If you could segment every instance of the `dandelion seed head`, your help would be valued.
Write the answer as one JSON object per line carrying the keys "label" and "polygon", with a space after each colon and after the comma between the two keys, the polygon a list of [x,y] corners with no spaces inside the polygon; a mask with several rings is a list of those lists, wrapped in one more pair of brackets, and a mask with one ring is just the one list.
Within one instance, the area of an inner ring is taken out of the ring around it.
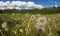
{"label": "dandelion seed head", "polygon": [[2,28],[6,28],[7,27],[7,23],[5,21],[2,25]]}
{"label": "dandelion seed head", "polygon": [[45,25],[47,24],[47,20],[46,17],[39,17],[36,21],[36,25],[34,26],[38,29],[43,29],[41,30],[45,32]]}
{"label": "dandelion seed head", "polygon": [[48,18],[48,21],[51,21],[51,18]]}
{"label": "dandelion seed head", "polygon": [[31,28],[29,28],[28,31],[31,32]]}
{"label": "dandelion seed head", "polygon": [[23,32],[23,29],[19,29],[20,32]]}
{"label": "dandelion seed head", "polygon": [[42,25],[46,25],[47,24],[47,20],[46,17],[39,17],[37,20],[37,24]]}
{"label": "dandelion seed head", "polygon": [[24,19],[23,23],[27,22],[25,21]]}
{"label": "dandelion seed head", "polygon": [[38,29],[43,28],[43,25],[36,24],[35,28],[36,27]]}
{"label": "dandelion seed head", "polygon": [[15,14],[16,13],[12,13],[13,17]]}
{"label": "dandelion seed head", "polygon": [[29,13],[26,13],[25,16],[28,17],[29,17]]}
{"label": "dandelion seed head", "polygon": [[34,16],[33,14],[31,17],[31,20],[35,20],[36,18],[35,14]]}
{"label": "dandelion seed head", "polygon": [[5,31],[8,31],[8,28],[5,28]]}
{"label": "dandelion seed head", "polygon": [[16,21],[18,19],[15,18],[14,20]]}

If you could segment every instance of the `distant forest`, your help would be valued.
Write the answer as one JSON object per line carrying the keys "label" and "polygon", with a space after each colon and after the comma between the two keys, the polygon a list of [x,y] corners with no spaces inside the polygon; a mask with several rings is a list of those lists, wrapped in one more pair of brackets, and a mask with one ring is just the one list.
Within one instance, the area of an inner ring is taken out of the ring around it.
{"label": "distant forest", "polygon": [[36,9],[24,9],[20,10],[12,9],[0,10],[0,13],[37,13],[48,14],[59,13],[60,13],[60,6],[56,7],[58,8],[54,7],[46,8],[40,9],[34,8]]}

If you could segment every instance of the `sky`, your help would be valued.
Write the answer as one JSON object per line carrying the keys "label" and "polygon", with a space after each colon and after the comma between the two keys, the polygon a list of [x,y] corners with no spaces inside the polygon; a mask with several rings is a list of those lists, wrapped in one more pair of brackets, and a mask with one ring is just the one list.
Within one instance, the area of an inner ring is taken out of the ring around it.
{"label": "sky", "polygon": [[[9,8],[10,6],[14,6],[12,4],[15,4],[16,6],[19,6],[17,8],[25,8],[25,9],[28,9],[28,8],[38,8],[40,9],[45,7],[52,7],[52,6],[56,6],[57,7],[57,6],[60,6],[60,0],[0,0],[0,9],[1,9],[1,7],[5,8],[6,6],[1,6],[1,5],[6,5],[6,4],[2,4],[1,1],[3,1],[3,3],[6,3],[7,1],[10,2]],[[21,2],[20,4],[19,2]],[[14,3],[11,2],[14,2]],[[23,6],[22,3],[23,3]],[[15,6],[14,7],[16,8]],[[16,1],[16,2],[15,1]],[[19,2],[18,1],[19,1]],[[18,2],[18,3],[17,3]],[[16,4],[17,4],[17,5]]]}

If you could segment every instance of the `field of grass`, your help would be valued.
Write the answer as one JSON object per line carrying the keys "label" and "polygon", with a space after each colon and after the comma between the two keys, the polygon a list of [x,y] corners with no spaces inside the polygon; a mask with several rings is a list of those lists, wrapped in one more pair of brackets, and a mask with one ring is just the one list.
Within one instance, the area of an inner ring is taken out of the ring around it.
{"label": "field of grass", "polygon": [[1,13],[0,16],[0,36],[58,36],[60,31],[60,14],[31,14],[27,13],[23,14],[19,13]]}

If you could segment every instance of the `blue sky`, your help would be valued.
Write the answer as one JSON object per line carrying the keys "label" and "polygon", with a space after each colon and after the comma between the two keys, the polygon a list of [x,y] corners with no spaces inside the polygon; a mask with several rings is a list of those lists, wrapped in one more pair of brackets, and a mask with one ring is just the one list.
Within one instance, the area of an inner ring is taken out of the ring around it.
{"label": "blue sky", "polygon": [[[20,1],[27,1],[25,2],[31,1],[37,4],[38,4],[42,5],[46,7],[50,7],[54,5],[60,5],[60,0],[17,0]],[[6,1],[16,1],[14,0],[1,0],[5,2]]]}

